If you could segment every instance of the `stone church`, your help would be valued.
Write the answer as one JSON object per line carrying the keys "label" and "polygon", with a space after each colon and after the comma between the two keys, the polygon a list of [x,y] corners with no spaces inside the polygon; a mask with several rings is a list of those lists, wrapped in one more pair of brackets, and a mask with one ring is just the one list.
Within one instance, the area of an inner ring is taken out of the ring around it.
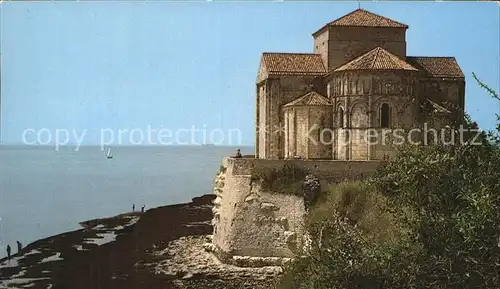
{"label": "stone church", "polygon": [[288,159],[293,158],[349,160],[377,160],[391,155],[394,151],[393,145],[376,141],[381,135],[366,137],[368,130],[378,132],[397,129],[406,131],[423,125],[429,118],[429,111],[447,120],[457,119],[460,112],[464,110],[465,86],[464,75],[454,57],[428,57],[408,56],[406,52],[406,25],[362,9],[358,9],[327,24],[312,34],[314,41],[314,53],[262,53],[256,84],[256,159]]}

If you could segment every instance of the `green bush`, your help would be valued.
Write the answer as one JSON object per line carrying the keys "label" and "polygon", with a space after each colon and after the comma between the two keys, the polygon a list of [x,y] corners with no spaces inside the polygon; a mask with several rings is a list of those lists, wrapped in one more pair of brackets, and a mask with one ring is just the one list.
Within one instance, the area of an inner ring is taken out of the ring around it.
{"label": "green bush", "polygon": [[395,288],[407,288],[416,273],[414,264],[420,255],[419,248],[412,241],[407,230],[397,224],[387,209],[387,199],[376,191],[375,187],[365,182],[350,182],[330,186],[326,196],[313,207],[308,219],[308,226],[312,242],[311,250],[304,257],[295,261],[286,271],[281,283],[281,288],[305,288],[309,289],[318,288],[384,288],[390,284]]}
{"label": "green bush", "polygon": [[259,180],[261,183],[263,191],[264,190],[280,193],[290,194],[303,195],[303,185],[306,177],[308,173],[307,171],[292,164],[286,164],[282,167],[277,169],[267,168],[256,169],[253,171],[252,178],[254,180]]}
{"label": "green bush", "polygon": [[389,199],[393,207],[404,206],[412,211],[411,218],[401,216],[398,220],[411,228],[425,252],[425,262],[421,264],[419,278],[426,288],[498,288],[499,280],[500,250],[498,243],[500,234],[500,153],[497,147],[466,145],[453,147],[416,147],[402,152],[396,160],[389,162],[381,168],[374,181],[377,186]]}
{"label": "green bush", "polygon": [[[499,144],[500,119],[497,114],[497,130],[487,133],[482,133],[479,139],[483,145],[475,145],[469,142],[465,145],[416,147],[403,149],[398,158],[385,164],[378,172],[374,183],[390,200],[393,207],[402,206],[412,209],[412,218],[402,217],[398,219],[411,228],[425,252],[425,262],[421,264],[418,278],[425,288],[497,288],[500,283],[500,152]],[[471,122],[467,116],[464,123],[468,127],[475,128],[478,124]],[[495,99],[500,100],[495,92],[481,83]]]}
{"label": "green bush", "polygon": [[311,225],[317,222],[324,221],[333,221],[338,216],[350,224],[358,227],[369,236],[378,240],[387,239],[392,238],[389,236],[397,232],[394,229],[397,225],[387,205],[387,199],[376,191],[376,187],[364,181],[356,181],[330,185],[328,191],[321,201],[315,206],[309,215],[307,223]]}

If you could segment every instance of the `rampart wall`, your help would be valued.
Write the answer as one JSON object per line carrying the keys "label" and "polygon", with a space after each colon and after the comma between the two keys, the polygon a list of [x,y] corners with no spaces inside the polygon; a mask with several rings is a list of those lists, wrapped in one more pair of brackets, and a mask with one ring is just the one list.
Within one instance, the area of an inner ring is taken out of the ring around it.
{"label": "rampart wall", "polygon": [[367,178],[375,171],[380,162],[375,161],[346,161],[324,160],[271,160],[247,158],[238,159],[230,158],[224,158],[220,173],[216,176],[214,191],[217,196],[214,202],[214,216],[213,220],[214,230],[212,242],[206,245],[221,261],[241,266],[253,266],[278,265],[292,259],[302,252],[307,240],[304,222],[307,214],[303,196],[265,190],[260,182],[251,176],[257,171],[264,169],[282,169],[286,164],[296,166],[319,178],[322,184]]}

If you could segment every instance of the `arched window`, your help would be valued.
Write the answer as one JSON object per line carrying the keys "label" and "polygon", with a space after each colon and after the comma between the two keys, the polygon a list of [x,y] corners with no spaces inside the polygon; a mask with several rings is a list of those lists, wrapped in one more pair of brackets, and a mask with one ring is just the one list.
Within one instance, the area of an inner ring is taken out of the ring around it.
{"label": "arched window", "polygon": [[344,109],[341,107],[339,107],[338,114],[338,119],[339,127],[342,128],[344,127]]}
{"label": "arched window", "polygon": [[329,82],[327,85],[327,97],[330,98],[331,94],[331,86]]}
{"label": "arched window", "polygon": [[385,103],[383,103],[380,109],[380,126],[383,128],[388,128],[390,124],[390,109],[389,104]]}

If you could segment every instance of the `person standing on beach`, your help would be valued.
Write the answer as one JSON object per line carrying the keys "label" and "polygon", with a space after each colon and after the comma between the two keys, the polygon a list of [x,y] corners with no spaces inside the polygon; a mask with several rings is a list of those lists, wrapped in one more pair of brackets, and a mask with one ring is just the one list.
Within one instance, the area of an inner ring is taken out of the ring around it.
{"label": "person standing on beach", "polygon": [[7,245],[6,249],[8,257],[9,260],[11,257],[11,249],[10,245]]}
{"label": "person standing on beach", "polygon": [[16,241],[17,243],[17,252],[20,253],[22,249],[22,243],[20,241]]}
{"label": "person standing on beach", "polygon": [[135,212],[135,204],[133,204],[132,211]]}
{"label": "person standing on beach", "polygon": [[141,208],[141,212],[144,212],[145,206],[144,204]]}

